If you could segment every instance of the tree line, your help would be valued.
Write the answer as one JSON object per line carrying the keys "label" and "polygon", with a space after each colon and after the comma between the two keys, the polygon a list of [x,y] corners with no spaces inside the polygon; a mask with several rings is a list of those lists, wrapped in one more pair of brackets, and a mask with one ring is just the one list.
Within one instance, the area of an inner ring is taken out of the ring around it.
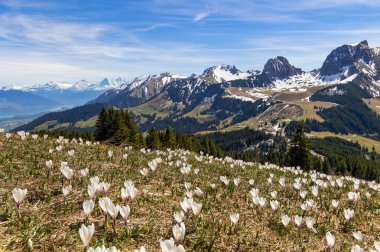
{"label": "tree line", "polygon": [[96,122],[96,129],[94,135],[95,140],[115,145],[129,145],[137,147],[144,147],[152,149],[181,148],[197,152],[203,151],[205,153],[219,157],[223,156],[222,150],[207,138],[201,140],[193,136],[176,133],[169,127],[162,131],[156,130],[156,127],[151,127],[147,134],[140,133],[133,116],[125,109],[107,108],[103,108],[100,113]]}

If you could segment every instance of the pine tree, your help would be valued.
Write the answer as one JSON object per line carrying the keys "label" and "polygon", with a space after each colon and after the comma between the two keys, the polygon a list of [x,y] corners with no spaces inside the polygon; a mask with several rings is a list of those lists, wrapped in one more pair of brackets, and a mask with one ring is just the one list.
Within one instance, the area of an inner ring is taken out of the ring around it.
{"label": "pine tree", "polygon": [[153,149],[159,149],[161,145],[158,132],[157,131],[154,126],[150,130],[148,135],[146,139],[146,144],[148,148]]}
{"label": "pine tree", "polygon": [[128,141],[129,130],[126,126],[123,113],[121,110],[112,109],[112,114],[111,112],[112,118],[112,124],[111,131],[113,132],[112,136],[111,141],[112,144],[119,145]]}
{"label": "pine tree", "polygon": [[97,119],[96,124],[95,139],[99,141],[101,141],[106,140],[109,136],[109,128],[111,124],[106,108],[103,107]]}
{"label": "pine tree", "polygon": [[176,142],[174,133],[171,127],[167,127],[165,133],[165,145],[166,147],[175,148]]}
{"label": "pine tree", "polygon": [[128,142],[133,145],[137,145],[139,141],[139,133],[137,125],[133,117],[128,111],[129,110],[125,110],[123,114],[124,118],[125,124],[129,131],[128,138]]}
{"label": "pine tree", "polygon": [[303,124],[299,124],[297,128],[297,130],[294,136],[293,141],[288,154],[289,155],[290,165],[295,166],[293,167],[300,166],[302,170],[303,169],[306,170],[310,170],[311,162],[311,155],[309,151],[310,149],[310,143],[308,138],[307,138]]}

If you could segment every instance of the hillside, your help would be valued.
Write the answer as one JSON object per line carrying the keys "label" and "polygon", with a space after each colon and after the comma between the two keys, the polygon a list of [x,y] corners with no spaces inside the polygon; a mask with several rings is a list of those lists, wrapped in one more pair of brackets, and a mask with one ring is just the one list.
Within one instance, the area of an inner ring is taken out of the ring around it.
{"label": "hillside", "polygon": [[[19,250],[28,248],[28,239],[32,241],[34,250],[60,251],[65,250],[78,251],[84,249],[78,231],[85,219],[82,207],[83,200],[89,200],[88,185],[101,185],[95,195],[95,206],[85,224],[94,224],[94,234],[88,245],[92,247],[102,246],[131,251],[142,246],[148,251],[157,251],[160,247],[160,239],[169,239],[174,235],[186,251],[276,251],[285,248],[292,251],[329,249],[325,236],[329,231],[335,238],[334,251],[346,251],[356,244],[367,250],[372,249],[380,230],[380,223],[377,217],[380,205],[380,185],[373,182],[363,181],[347,177],[337,177],[268,165],[263,166],[252,163],[246,163],[228,158],[223,160],[182,150],[157,151],[126,149],[80,141],[26,136],[21,134],[25,140],[20,140],[20,135],[0,136],[0,159],[3,167],[0,171],[3,182],[0,186],[1,217],[0,233],[2,240],[0,250]],[[115,205],[126,205],[119,196],[123,185],[131,189],[132,182],[137,190],[137,196],[127,202],[131,210],[125,227],[121,216],[117,216],[114,227],[111,214],[106,225],[103,212],[98,203],[107,195]],[[19,216],[10,191],[16,187],[27,189],[26,199],[21,202]],[[185,227],[183,240],[177,230],[173,235],[172,228],[176,222],[182,222]],[[184,216],[172,217],[175,212],[181,211],[181,207],[189,212]],[[62,193],[62,186],[73,186],[65,198]],[[63,174],[69,175],[72,168],[73,176],[64,181]],[[360,242],[353,238],[353,232],[364,241]],[[51,167],[45,162],[52,159]],[[89,174],[81,170],[87,167]],[[107,194],[102,191],[103,186],[107,190]]]}
{"label": "hillside", "polygon": [[13,116],[16,115],[23,115],[32,114],[44,111],[44,112],[60,108],[62,104],[54,100],[47,98],[42,97],[38,95],[22,91],[14,90],[0,90],[0,118]]}
{"label": "hillside", "polygon": [[104,104],[97,104],[90,104],[77,107],[61,112],[52,112],[44,115],[38,118],[27,124],[18,127],[13,130],[17,131],[22,130],[26,131],[37,130],[60,129],[66,129],[64,130],[73,129],[79,130],[82,124],[86,128],[95,127],[95,121],[92,117],[99,114],[100,110],[104,107]]}

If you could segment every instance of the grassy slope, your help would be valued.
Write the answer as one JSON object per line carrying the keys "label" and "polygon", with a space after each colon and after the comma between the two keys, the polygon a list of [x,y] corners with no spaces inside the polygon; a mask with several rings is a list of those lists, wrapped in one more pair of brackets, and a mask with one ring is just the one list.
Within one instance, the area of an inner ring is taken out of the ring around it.
{"label": "grassy slope", "polygon": [[[95,234],[89,245],[96,246],[104,244],[108,246],[114,245],[123,251],[129,251],[142,245],[149,251],[158,251],[160,238],[169,239],[172,235],[173,212],[181,210],[179,202],[184,199],[184,182],[192,182],[192,188],[199,187],[206,193],[204,197],[194,196],[194,200],[203,204],[201,215],[196,219],[192,214],[185,220],[186,228],[186,237],[183,244],[187,251],[204,251],[210,249],[214,251],[277,251],[281,250],[296,251],[314,251],[328,248],[324,239],[326,231],[331,231],[336,237],[337,241],[334,250],[339,251],[348,251],[355,242],[352,237],[352,231],[361,231],[364,235],[364,245],[369,250],[380,231],[380,220],[375,212],[380,207],[380,194],[369,188],[365,183],[361,183],[360,188],[362,199],[355,204],[348,202],[346,193],[352,190],[353,183],[346,180],[343,188],[319,188],[319,197],[313,197],[310,188],[313,184],[307,176],[309,182],[301,187],[308,192],[307,199],[314,199],[317,206],[309,211],[303,212],[299,206],[303,201],[293,187],[294,179],[300,176],[290,172],[276,169],[259,169],[256,165],[245,164],[243,168],[236,163],[232,169],[230,162],[209,161],[205,156],[202,161],[194,160],[194,154],[176,152],[171,154],[171,161],[185,160],[193,166],[191,174],[183,176],[174,164],[171,168],[165,160],[155,171],[144,177],[138,172],[140,168],[147,167],[147,163],[159,154],[154,153],[144,154],[139,151],[130,151],[128,160],[122,159],[125,149],[101,145],[86,146],[73,143],[63,145],[63,151],[49,154],[48,150],[57,146],[56,140],[30,139],[21,141],[15,136],[8,140],[0,135],[0,177],[2,181],[0,185],[0,215],[7,220],[0,224],[0,250],[21,250],[25,243],[23,233],[32,237],[35,250],[56,251],[79,251],[83,249],[78,233],[78,228],[83,222],[82,201],[88,198],[87,191],[88,177],[82,179],[78,168],[89,167],[91,176],[99,176],[102,181],[111,182],[111,187],[108,196],[116,203],[121,204],[120,193],[124,180],[129,179],[133,181],[139,192],[137,198],[130,204],[129,231],[127,235],[119,216],[115,236],[110,223],[105,228],[103,215],[97,202],[89,221],[95,224]],[[268,204],[263,208],[254,207],[248,191],[254,187],[260,190],[260,196],[270,199],[270,192],[277,191],[281,209],[273,213]],[[316,219],[316,233],[308,231],[305,224],[298,230],[293,222],[285,229],[280,222],[281,215],[286,213],[293,218],[296,214]],[[75,174],[71,182],[73,190],[68,197],[65,205],[61,191],[63,180],[59,168],[61,161],[67,161],[70,167],[74,168]],[[28,188],[28,196],[21,206],[22,221],[18,220],[10,191],[15,187]],[[348,225],[344,225],[343,212],[344,208],[355,208],[355,216]],[[240,218],[237,230],[233,228],[229,217],[231,213],[240,213]],[[332,199],[340,199],[341,203],[337,210],[333,210],[330,203]],[[219,176],[226,176],[231,182],[227,188],[219,181]],[[50,174],[45,165],[45,160],[53,160],[54,166]],[[241,181],[237,187],[233,186],[231,179],[239,177]],[[285,187],[280,187],[278,180],[282,176],[286,181]],[[115,152],[112,158],[107,157],[107,152],[110,148]],[[75,155],[69,158],[67,150],[75,149]],[[267,179],[273,173],[273,184],[268,184]],[[248,182],[249,178],[256,181],[253,187]],[[372,193],[370,200],[365,196],[365,192]],[[200,170],[198,176],[193,172],[195,167]],[[212,183],[216,184],[216,189],[211,188]],[[341,231],[346,226],[346,232]],[[167,155],[160,155],[165,159]]]}
{"label": "grassy slope", "polygon": [[311,132],[311,135],[317,137],[325,137],[330,136],[343,138],[343,139],[351,141],[357,141],[361,146],[366,147],[367,147],[370,151],[374,145],[376,151],[380,153],[380,142],[376,141],[372,139],[366,138],[362,136],[358,135],[351,134],[347,135],[339,134],[335,134],[331,132]]}
{"label": "grassy slope", "polygon": [[85,121],[80,121],[76,123],[75,122],[75,127],[80,128],[87,128],[94,127],[96,124],[97,116],[93,117]]}
{"label": "grassy slope", "polygon": [[374,111],[379,115],[380,115],[380,99],[373,98],[371,99],[363,99],[363,101],[368,107]]}
{"label": "grassy slope", "polygon": [[330,108],[336,106],[336,104],[328,102],[313,102],[299,101],[295,101],[291,103],[294,104],[298,105],[304,110],[304,114],[300,119],[304,120],[307,119],[314,119],[323,123],[324,119],[317,114],[318,110],[313,107],[315,106],[323,108]]}
{"label": "grassy slope", "polygon": [[166,95],[165,94],[161,94],[151,100],[138,106],[129,108],[129,110],[130,110],[136,113],[153,115],[154,114],[158,115],[156,116],[162,118],[163,118],[167,117],[173,108],[175,104],[171,102],[166,99]]}

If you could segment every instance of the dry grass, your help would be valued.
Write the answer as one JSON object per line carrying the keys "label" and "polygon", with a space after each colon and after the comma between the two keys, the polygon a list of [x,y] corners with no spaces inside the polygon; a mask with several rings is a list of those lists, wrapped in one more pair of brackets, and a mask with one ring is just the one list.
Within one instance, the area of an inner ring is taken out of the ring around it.
{"label": "dry grass", "polygon": [[303,119],[308,119],[306,118],[313,119],[314,119],[320,122],[322,122],[325,120],[317,114],[318,111],[319,110],[314,108],[315,106],[323,108],[329,108],[337,106],[337,104],[329,102],[312,102],[301,101],[297,102],[291,102],[301,107],[304,111],[304,115],[300,118]]}
{"label": "dry grass", "polygon": [[376,98],[371,98],[373,99],[363,99],[363,101],[368,107],[374,111],[379,115],[380,115],[380,99]]}
{"label": "dry grass", "polygon": [[[0,136],[0,238],[0,250],[13,251],[27,249],[26,242],[27,238],[32,238],[35,251],[79,251],[84,249],[79,237],[78,228],[83,222],[82,201],[88,199],[87,190],[90,176],[99,176],[100,180],[110,182],[111,187],[108,195],[114,203],[123,204],[120,198],[120,191],[126,178],[132,180],[139,191],[138,195],[130,205],[129,232],[125,230],[119,217],[115,234],[110,223],[105,227],[104,218],[97,201],[89,222],[95,224],[95,234],[90,244],[92,247],[102,245],[109,246],[113,245],[124,251],[130,251],[143,245],[149,251],[159,251],[159,239],[169,239],[172,235],[173,213],[180,210],[180,202],[185,196],[184,182],[192,182],[192,189],[199,187],[205,193],[205,197],[194,196],[194,200],[203,204],[201,215],[197,218],[191,214],[185,219],[186,229],[185,241],[182,243],[187,251],[316,251],[327,250],[324,234],[330,230],[337,239],[334,251],[347,251],[356,243],[351,235],[353,231],[362,231],[365,240],[360,246],[370,249],[380,233],[380,220],[379,216],[380,194],[363,181],[360,185],[361,199],[355,203],[347,200],[347,193],[353,190],[353,182],[345,179],[343,188],[331,187],[325,176],[319,174],[318,179],[326,182],[329,186],[319,188],[319,195],[315,197],[311,195],[311,185],[315,184],[308,173],[292,172],[274,167],[259,167],[253,164],[245,164],[231,160],[216,160],[204,156],[202,161],[195,160],[195,154],[178,151],[143,154],[139,150],[128,151],[129,156],[126,161],[121,155],[128,152],[122,148],[100,145],[87,146],[74,143],[63,144],[63,150],[59,152],[55,151],[51,154],[47,151],[58,146],[54,139],[46,140],[40,138],[33,140],[29,137],[22,142],[16,135],[9,139]],[[65,161],[76,171],[71,182],[73,189],[64,204],[61,188],[63,181],[59,168],[61,161]],[[304,224],[298,230],[293,222],[287,227],[282,226],[280,218],[283,213],[293,218],[296,214],[301,216],[314,218],[316,233],[309,231]],[[306,211],[301,210],[300,205],[303,201],[293,186],[294,178],[305,178],[302,188],[308,192],[306,199],[313,199],[316,205],[312,210]],[[14,187],[28,188],[27,197],[21,206],[21,220],[17,215],[11,193]],[[140,168],[147,167],[147,163],[158,156],[164,160],[155,171],[144,177],[138,172]],[[258,188],[261,196],[267,198],[267,205],[262,208],[254,207],[249,191],[253,188]],[[171,167],[168,160],[175,162],[180,160],[193,166],[190,175],[183,175],[175,164]],[[274,213],[269,206],[270,192],[278,191],[277,199],[280,203],[280,208]],[[355,208],[355,217],[345,224],[342,211],[346,208]],[[240,218],[236,231],[229,218],[231,213],[240,213]],[[87,166],[91,175],[83,179],[78,171]],[[53,160],[54,166],[50,174],[45,165],[45,160]],[[231,183],[227,187],[220,182],[219,176],[227,176]],[[341,203],[335,211],[331,206],[331,199],[340,199]],[[286,178],[286,187],[281,187],[277,181],[282,177]],[[232,179],[237,177],[241,179],[238,186],[233,186]],[[114,152],[113,158],[109,158],[106,153],[111,148]],[[76,151],[73,157],[68,156],[67,151],[72,149]],[[266,182],[273,174],[273,184]],[[249,179],[256,180],[253,186],[248,183]],[[211,184],[216,184],[216,189],[211,188]],[[195,174],[195,169],[199,169],[199,174]],[[369,198],[366,193],[372,194]]]}

